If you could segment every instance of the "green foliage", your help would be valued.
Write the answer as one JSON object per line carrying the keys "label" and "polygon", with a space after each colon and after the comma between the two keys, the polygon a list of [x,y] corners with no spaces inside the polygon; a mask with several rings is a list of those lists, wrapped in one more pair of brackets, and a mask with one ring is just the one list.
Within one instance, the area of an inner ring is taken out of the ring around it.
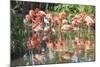
{"label": "green foliage", "polygon": [[76,15],[76,14],[80,12],[84,12],[88,14],[90,14],[94,16],[95,14],[95,10],[94,6],[84,5],[77,5],[73,4],[75,5],[69,4],[71,5],[67,4],[60,4],[56,6],[54,6],[54,11],[59,12],[64,11],[68,11],[69,13],[69,17],[68,15],[67,19],[70,23],[72,17]]}
{"label": "green foliage", "polygon": [[23,42],[24,44],[25,35],[23,22],[23,18],[19,16],[17,12],[16,11],[12,9],[11,12],[11,50],[14,57],[14,53],[16,55],[18,55],[23,52],[24,45]]}

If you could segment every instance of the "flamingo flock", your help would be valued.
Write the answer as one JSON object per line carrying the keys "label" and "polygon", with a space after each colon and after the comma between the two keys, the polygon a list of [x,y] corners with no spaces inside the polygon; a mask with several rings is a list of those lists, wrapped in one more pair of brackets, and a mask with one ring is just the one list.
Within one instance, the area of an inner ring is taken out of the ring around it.
{"label": "flamingo flock", "polygon": [[[65,62],[63,61],[67,62],[70,58],[70,62],[80,62],[80,57],[83,52],[84,54],[82,56],[87,58],[88,60],[88,56],[92,54],[91,53],[92,49],[94,49],[93,44],[94,46],[94,43],[92,39],[90,38],[85,39],[81,37],[75,36],[75,35],[79,33],[80,35],[80,28],[83,31],[84,30],[80,25],[84,24],[86,26],[87,30],[91,30],[91,27],[92,29],[95,23],[95,19],[92,16],[82,12],[81,13],[77,13],[76,15],[71,18],[70,17],[71,21],[71,22],[67,23],[69,22],[65,19],[68,17],[69,13],[65,11],[63,11],[59,13],[56,15],[55,15],[52,13],[47,12],[43,11],[38,8],[37,8],[33,10],[29,10],[29,11],[28,15],[27,13],[24,20],[25,28],[27,31],[28,36],[27,37],[27,49],[32,50],[33,53],[34,51],[34,54],[32,58],[32,61],[34,61],[36,65],[37,64],[44,64],[43,61],[44,63],[43,58],[43,55],[46,55],[45,59],[44,60],[45,60],[45,64],[49,62],[50,57],[52,54],[62,52],[62,55],[58,58],[59,60],[57,61]],[[69,44],[69,40],[66,38],[68,40],[64,40],[63,33],[64,32],[66,33],[71,32],[76,32],[76,34],[74,34],[74,38],[72,40],[71,38],[70,44]],[[70,51],[66,51],[65,52],[64,47],[69,47],[67,46],[70,45],[72,49],[71,53]],[[53,60],[55,60],[56,56],[54,54]],[[67,44],[64,42],[68,42]],[[87,32],[90,33],[92,32]],[[56,37],[57,39],[54,38]],[[40,50],[43,49],[45,50]],[[45,53],[42,53],[43,52]]]}

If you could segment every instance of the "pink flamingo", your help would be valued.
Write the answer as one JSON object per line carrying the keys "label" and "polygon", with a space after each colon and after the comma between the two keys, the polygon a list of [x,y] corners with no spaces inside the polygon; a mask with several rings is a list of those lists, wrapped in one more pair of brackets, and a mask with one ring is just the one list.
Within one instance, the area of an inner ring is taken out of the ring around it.
{"label": "pink flamingo", "polygon": [[26,20],[29,21],[31,20],[30,14],[29,16],[28,13],[25,17]]}
{"label": "pink flamingo", "polygon": [[66,24],[62,26],[61,29],[63,31],[72,31],[73,29],[72,25]]}
{"label": "pink flamingo", "polygon": [[60,37],[56,45],[56,50],[58,51],[62,51],[63,50],[64,42]]}
{"label": "pink flamingo", "polygon": [[53,40],[50,39],[48,43],[47,41],[47,48],[50,50],[54,50],[54,45],[55,45]]}

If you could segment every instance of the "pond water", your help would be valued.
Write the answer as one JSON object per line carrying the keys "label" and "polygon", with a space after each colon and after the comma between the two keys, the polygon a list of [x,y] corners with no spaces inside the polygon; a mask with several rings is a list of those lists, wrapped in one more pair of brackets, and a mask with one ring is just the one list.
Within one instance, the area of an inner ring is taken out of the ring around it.
{"label": "pond water", "polygon": [[81,56],[80,58],[76,56],[72,56],[70,57],[68,56],[70,55],[66,55],[65,57],[69,57],[68,59],[62,59],[60,58],[64,55],[65,51],[58,51],[60,52],[54,51],[49,51],[48,53],[42,54],[38,54],[38,58],[41,57],[41,63],[38,63],[33,60],[32,61],[32,56],[36,56],[31,54],[31,55],[24,54],[24,56],[16,59],[14,61],[13,59],[11,63],[13,67],[14,66],[25,66],[30,65],[28,66],[33,65],[40,65],[49,64],[53,64],[66,63],[70,63],[83,62],[90,61],[94,61],[95,58],[93,57],[95,57],[94,54],[90,55],[89,58],[85,58],[85,56]]}

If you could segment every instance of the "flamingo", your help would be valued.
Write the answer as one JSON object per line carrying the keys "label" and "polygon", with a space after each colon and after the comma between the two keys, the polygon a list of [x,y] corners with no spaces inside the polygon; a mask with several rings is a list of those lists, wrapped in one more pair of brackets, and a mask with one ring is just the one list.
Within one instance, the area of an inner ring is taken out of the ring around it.
{"label": "flamingo", "polygon": [[86,15],[86,13],[81,13],[79,14],[80,18],[79,16],[80,21],[83,21]]}
{"label": "flamingo", "polygon": [[40,64],[42,64],[42,56],[40,54],[36,54],[36,55],[32,57],[32,59],[35,63]]}
{"label": "flamingo", "polygon": [[50,50],[54,50],[54,42],[51,40],[50,39],[48,43],[47,41],[47,48]]}
{"label": "flamingo", "polygon": [[43,11],[39,11],[39,13],[43,16],[44,15],[45,17],[46,13]]}
{"label": "flamingo", "polygon": [[[77,19],[81,21],[83,20],[85,16],[85,13],[78,13],[80,14],[76,14],[72,19],[72,20]],[[83,22],[79,22],[81,23]]]}
{"label": "flamingo", "polygon": [[87,17],[84,19],[86,21],[86,25],[89,27],[90,27],[95,23],[93,19],[89,16],[85,16]]}
{"label": "flamingo", "polygon": [[41,23],[42,21],[41,20],[41,16],[39,16],[35,18],[35,23]]}
{"label": "flamingo", "polygon": [[50,13],[46,14],[46,18],[49,19],[53,18],[52,17],[52,15],[53,14]]}
{"label": "flamingo", "polygon": [[79,48],[83,50],[85,47],[85,43],[84,39],[80,39],[78,43]]}
{"label": "flamingo", "polygon": [[72,62],[77,63],[79,60],[80,50],[79,49],[75,49],[74,54],[73,52],[72,59],[71,57]]}
{"label": "flamingo", "polygon": [[37,24],[35,28],[33,26],[34,31],[39,32],[37,31],[43,30],[42,25],[43,24]]}
{"label": "flamingo", "polygon": [[64,12],[60,12],[59,15],[59,17],[60,15],[62,19],[64,19],[68,16],[68,12],[62,11]]}
{"label": "flamingo", "polygon": [[72,40],[72,45],[73,49],[77,49],[77,42],[74,40]]}
{"label": "flamingo", "polygon": [[31,17],[32,19],[34,12],[34,10],[29,10],[29,14]]}
{"label": "flamingo", "polygon": [[72,45],[73,49],[78,49],[83,50],[85,47],[84,43],[85,45],[85,43],[83,39],[78,39],[80,40],[72,40]]}
{"label": "flamingo", "polygon": [[33,47],[32,46],[30,42],[31,41],[27,41],[27,47],[29,50]]}
{"label": "flamingo", "polygon": [[29,14],[33,23],[34,21],[35,23],[35,19],[38,13],[37,14],[34,10],[30,10],[29,13]]}
{"label": "flamingo", "polygon": [[61,30],[66,31],[71,31],[73,29],[72,25],[66,24],[64,24],[61,28]]}
{"label": "flamingo", "polygon": [[93,48],[92,47],[93,45],[91,40],[86,40],[85,43],[85,50],[89,50]]}
{"label": "flamingo", "polygon": [[90,57],[92,53],[91,52],[93,48],[93,45],[91,40],[86,40],[85,43],[85,58],[87,61],[91,61],[91,57]]}
{"label": "flamingo", "polygon": [[28,13],[25,17],[26,20],[29,21],[31,20],[30,14],[29,16]]}
{"label": "flamingo", "polygon": [[38,50],[39,50],[40,46],[40,40],[37,34],[36,33],[32,35],[32,41],[34,45],[34,48]]}
{"label": "flamingo", "polygon": [[49,51],[48,54],[49,60],[52,61],[54,57],[54,53],[53,53],[55,46],[53,45],[55,45],[53,40],[51,39],[46,43],[47,45],[47,47]]}
{"label": "flamingo", "polygon": [[71,22],[73,26],[80,26],[78,25],[82,22],[78,19],[76,18],[73,18],[75,19],[71,21],[73,22]]}
{"label": "flamingo", "polygon": [[35,8],[34,12],[35,10],[35,13],[38,13],[40,11],[39,8]]}
{"label": "flamingo", "polygon": [[63,50],[64,42],[61,38],[62,37],[60,37],[56,45],[56,50],[58,51],[62,51]]}
{"label": "flamingo", "polygon": [[32,48],[34,48],[34,43],[32,39],[31,39],[30,43],[31,43]]}
{"label": "flamingo", "polygon": [[[63,62],[63,60],[72,60],[71,59],[72,53],[70,52],[65,52],[61,57]],[[67,61],[69,62],[71,61]]]}
{"label": "flamingo", "polygon": [[86,18],[84,20],[86,21],[86,25],[88,28],[88,38],[92,38],[90,36],[90,33],[94,33],[90,30],[93,30],[95,22],[94,21],[92,17],[90,16],[86,16]]}

